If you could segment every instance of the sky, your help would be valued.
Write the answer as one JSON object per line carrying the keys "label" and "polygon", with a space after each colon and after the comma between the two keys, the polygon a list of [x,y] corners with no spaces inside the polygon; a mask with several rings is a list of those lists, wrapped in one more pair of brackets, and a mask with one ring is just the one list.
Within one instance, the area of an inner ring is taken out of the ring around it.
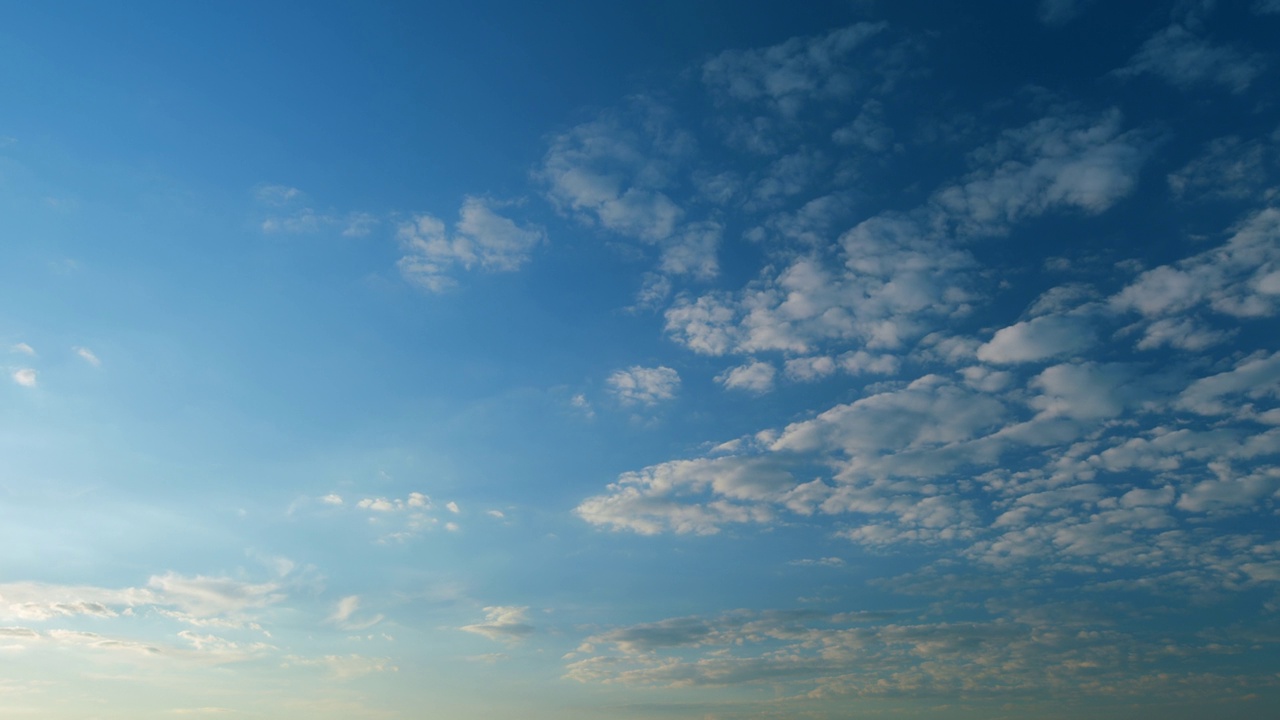
{"label": "sky", "polygon": [[1280,714],[1280,27],[1277,0],[766,2],[758,0],[173,3],[0,3],[0,716],[67,720],[195,717],[720,720],[759,718],[1257,718]]}

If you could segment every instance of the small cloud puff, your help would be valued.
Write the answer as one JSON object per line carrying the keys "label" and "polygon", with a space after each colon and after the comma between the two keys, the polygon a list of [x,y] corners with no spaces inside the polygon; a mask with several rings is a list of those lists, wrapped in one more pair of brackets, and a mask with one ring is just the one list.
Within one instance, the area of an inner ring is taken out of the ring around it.
{"label": "small cloud puff", "polygon": [[22,354],[33,357],[36,356],[35,350],[28,344],[24,342],[20,342],[11,346],[10,351],[14,353]]}
{"label": "small cloud puff", "polygon": [[773,389],[776,370],[773,365],[765,362],[756,361],[729,369],[716,376],[716,380],[728,389],[749,391],[753,393],[762,394],[768,392]]}
{"label": "small cloud puff", "polygon": [[633,366],[626,369],[616,371],[608,377],[607,382],[618,399],[624,404],[635,404],[654,405],[660,401],[673,399],[680,386],[680,377],[674,369],[663,366],[649,368],[638,366]]}
{"label": "small cloud puff", "polygon": [[522,606],[491,606],[483,608],[487,618],[483,622],[460,627],[460,630],[481,635],[491,640],[506,641],[517,641],[531,634],[535,629],[526,622],[528,607]]}
{"label": "small cloud puff", "polygon": [[76,354],[87,362],[96,367],[101,365],[101,360],[90,350],[84,347],[73,347],[72,349]]}
{"label": "small cloud puff", "polygon": [[35,387],[37,384],[37,373],[34,369],[26,368],[22,368],[12,372],[12,379],[18,384],[25,387]]}

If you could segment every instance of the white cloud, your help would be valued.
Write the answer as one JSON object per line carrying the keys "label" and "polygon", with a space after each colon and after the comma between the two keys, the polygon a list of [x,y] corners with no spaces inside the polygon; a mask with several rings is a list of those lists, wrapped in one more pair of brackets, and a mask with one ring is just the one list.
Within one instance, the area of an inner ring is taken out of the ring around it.
{"label": "white cloud", "polygon": [[423,510],[433,507],[430,497],[420,492],[412,492],[404,499],[389,499],[381,497],[360,499],[355,506],[359,508],[382,513],[391,513],[414,509]]}
{"label": "white cloud", "polygon": [[546,239],[543,230],[521,225],[493,210],[494,201],[468,195],[464,200],[453,234],[448,233],[443,222],[431,215],[417,215],[412,222],[402,223],[397,230],[397,237],[405,254],[397,263],[406,279],[432,292],[441,292],[455,285],[458,271],[478,269],[495,272],[508,272],[517,270],[529,261],[534,248]]}
{"label": "white cloud", "polygon": [[786,361],[784,372],[789,379],[801,381],[812,381],[829,376],[835,372],[837,368],[835,360],[828,356],[813,356],[809,357],[792,358]]}
{"label": "white cloud", "polygon": [[1179,24],[1171,24],[1147,40],[1124,68],[1116,71],[1119,76],[1126,77],[1147,73],[1155,74],[1173,85],[1187,87],[1203,84],[1217,84],[1235,93],[1242,93],[1260,75],[1265,66],[1261,56],[1244,54],[1230,46],[1212,44]]}
{"label": "white cloud", "polygon": [[147,586],[158,594],[158,604],[174,606],[191,618],[236,617],[248,610],[262,608],[285,599],[280,586],[275,583],[254,584],[223,577],[185,576],[170,572],[150,577]]}
{"label": "white cloud", "polygon": [[719,273],[719,266],[717,254],[723,230],[719,223],[707,221],[696,223],[690,223],[682,227],[663,243],[659,267],[664,272],[673,275],[688,275],[703,279],[713,278]]}
{"label": "white cloud", "polygon": [[1187,387],[1178,397],[1177,406],[1203,415],[1220,415],[1240,410],[1239,396],[1254,400],[1269,398],[1280,398],[1280,351],[1267,356],[1261,353],[1246,358],[1231,370],[1197,380]]}
{"label": "white cloud", "polygon": [[1050,26],[1061,26],[1066,24],[1077,17],[1094,0],[1041,0],[1038,10],[1038,15],[1041,22]]}
{"label": "white cloud", "polygon": [[339,506],[344,504],[343,498],[339,495],[331,493],[320,498],[320,501],[325,504]]}
{"label": "white cloud", "polygon": [[722,383],[727,389],[743,390],[755,393],[766,393],[773,389],[776,370],[774,366],[768,363],[757,361],[731,368],[716,376],[716,381]]}
{"label": "white cloud", "polygon": [[305,199],[305,194],[297,188],[275,184],[264,184],[254,188],[253,193],[256,200],[264,205],[279,206],[287,205]]}
{"label": "white cloud", "polygon": [[37,384],[37,374],[36,370],[28,368],[22,368],[14,371],[11,376],[14,382],[25,387],[35,387]]}
{"label": "white cloud", "polygon": [[1217,313],[1237,317],[1267,317],[1280,313],[1280,209],[1268,208],[1253,214],[1237,225],[1231,238],[1223,245],[1187,258],[1173,265],[1163,265],[1144,272],[1136,280],[1110,299],[1112,306],[1120,311],[1136,311],[1149,318],[1175,315],[1206,306]]}
{"label": "white cloud", "polygon": [[713,534],[726,523],[762,522],[772,518],[773,514],[761,501],[780,500],[797,484],[788,471],[769,458],[730,456],[726,457],[674,461],[623,474],[602,495],[586,499],[574,511],[589,523],[650,535],[669,530],[679,533]]}
{"label": "white cloud", "polygon": [[838,557],[822,557],[824,558],[809,559],[811,558],[793,560],[788,562],[789,565],[804,566],[842,567],[846,564],[844,560]]}
{"label": "white cloud", "polygon": [[1144,330],[1142,339],[1136,344],[1137,349],[1150,350],[1168,346],[1185,350],[1200,351],[1226,341],[1235,334],[1235,330],[1214,330],[1195,318],[1182,317],[1160,319],[1149,324]]}
{"label": "white cloud", "polygon": [[726,51],[705,62],[702,68],[702,77],[705,84],[724,97],[740,101],[766,101],[785,116],[795,116],[806,102],[813,99],[845,97],[857,90],[865,88],[869,81],[858,68],[866,63],[852,62],[848,55],[887,27],[885,23],[861,23],[817,37],[791,39],[782,44],[763,49]]}
{"label": "white cloud", "polygon": [[320,213],[311,208],[300,208],[289,215],[268,217],[261,224],[261,230],[265,233],[309,234],[317,232],[336,221],[332,216]]}
{"label": "white cloud", "polygon": [[1091,214],[1102,213],[1131,192],[1149,146],[1142,134],[1135,131],[1122,132],[1122,115],[1117,109],[1098,116],[1051,115],[1021,128],[1005,131],[996,142],[973,153],[973,158],[984,166],[954,185],[941,189],[931,200],[947,221],[955,224],[962,233],[979,235],[1004,234],[1012,223],[1043,214],[1051,210],[1073,208]]}
{"label": "white cloud", "polygon": [[130,588],[119,590],[87,586],[67,586],[25,582],[0,584],[0,617],[19,620],[38,621],[81,615],[101,617],[113,617],[130,608],[153,603],[157,599],[150,590]]}
{"label": "white cloud", "polygon": [[151,607],[159,614],[193,625],[216,625],[235,627],[251,624],[251,614],[286,599],[283,587],[277,583],[252,583],[225,577],[185,576],[170,572],[150,577],[146,588],[115,589],[87,586],[70,586],[33,583],[10,583],[0,585],[0,617],[39,621],[83,615],[104,618],[113,618],[133,614],[136,608]]}
{"label": "white cloud", "polygon": [[[869,698],[1005,696],[1010,687],[1042,694],[1069,687],[1072,695],[1131,698],[1147,692],[1170,697],[1188,687],[1201,699],[1222,683],[1220,675],[1177,673],[1147,662],[1170,655],[1172,639],[1164,636],[1157,640],[1130,634],[1095,619],[1097,610],[1086,602],[1035,608],[1014,605],[989,621],[929,622],[901,614],[868,612],[826,613],[791,610],[737,611],[717,616],[688,616],[613,628],[588,636],[567,663],[565,677],[579,682],[679,688],[768,686],[784,694],[791,715],[806,714],[807,702],[825,703],[843,697]],[[1194,638],[1177,649],[1192,655],[1213,650],[1214,639]],[[1269,687],[1273,680],[1259,675],[1236,679],[1254,688]],[[1234,688],[1214,697],[1231,698]]]}
{"label": "white cloud", "polygon": [[331,615],[327,618],[326,622],[336,625],[344,629],[353,631],[367,629],[381,622],[385,618],[381,614],[368,618],[358,620],[353,617],[360,607],[360,599],[357,594],[340,599]]}
{"label": "white cloud", "polygon": [[450,501],[445,506],[450,513],[456,514],[460,513],[460,509],[456,502]]}
{"label": "white cloud", "polygon": [[680,386],[680,377],[674,369],[665,366],[651,367],[634,366],[611,373],[606,381],[617,398],[624,404],[637,404],[651,405],[674,398]]}
{"label": "white cloud", "polygon": [[589,419],[594,418],[595,414],[594,408],[584,394],[579,393],[573,396],[569,402],[572,406],[580,411]]}
{"label": "white cloud", "polygon": [[832,135],[832,140],[838,144],[856,146],[874,153],[883,153],[891,149],[894,138],[894,131],[884,120],[883,102],[873,99],[867,101],[853,121],[835,130]]}
{"label": "white cloud", "polygon": [[1007,364],[1038,361],[1067,354],[1078,353],[1091,347],[1096,342],[1096,334],[1086,318],[1076,315],[1059,315],[1041,316],[998,330],[992,339],[978,348],[976,357],[986,362]]}
{"label": "white cloud", "polygon": [[1095,421],[1118,416],[1132,403],[1145,394],[1139,382],[1140,370],[1137,366],[1115,363],[1099,364],[1091,361],[1075,364],[1061,364],[1046,368],[1028,384],[1040,393],[1029,400],[1030,406],[1040,411],[1042,417],[1065,417],[1085,421]]}
{"label": "white cloud", "polygon": [[647,100],[634,98],[628,106],[576,127],[552,139],[538,175],[548,186],[548,195],[555,204],[589,224],[597,224],[618,234],[650,242],[658,242],[671,237],[685,212],[662,190],[670,184],[676,165],[692,151],[692,140],[686,133],[674,128],[669,111]]}
{"label": "white cloud", "polygon": [[527,622],[527,607],[509,606],[491,606],[483,608],[486,616],[484,622],[463,626],[459,629],[464,631],[481,635],[491,640],[508,642],[523,639],[534,632],[534,627]]}
{"label": "white cloud", "polygon": [[74,347],[72,349],[76,354],[87,362],[96,367],[101,365],[101,361],[93,352],[86,348],[82,347]]}
{"label": "white cloud", "polygon": [[24,342],[20,342],[11,346],[10,351],[14,353],[22,354],[33,357],[36,356],[35,350],[28,344]]}
{"label": "white cloud", "polygon": [[815,256],[802,256],[781,267],[772,267],[736,295],[715,291],[696,298],[680,297],[665,313],[666,329],[675,339],[696,352],[713,355],[775,351],[809,354],[829,345],[842,346],[858,341],[870,348],[896,348],[931,329],[928,323],[966,312],[974,296],[969,273],[975,265],[971,255],[931,237],[912,219],[882,215],[861,223],[841,236],[837,268]]}
{"label": "white cloud", "polygon": [[1167,181],[1172,192],[1179,198],[1199,199],[1205,197],[1220,197],[1234,199],[1258,198],[1266,193],[1268,176],[1268,148],[1260,141],[1243,142],[1238,136],[1227,136],[1210,141],[1202,153],[1179,170],[1168,175]]}

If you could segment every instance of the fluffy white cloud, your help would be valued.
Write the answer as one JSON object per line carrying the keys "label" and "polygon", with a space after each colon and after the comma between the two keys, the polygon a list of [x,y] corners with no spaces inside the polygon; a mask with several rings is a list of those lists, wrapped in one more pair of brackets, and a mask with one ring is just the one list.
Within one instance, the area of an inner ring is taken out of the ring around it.
{"label": "fluffy white cloud", "polygon": [[601,495],[584,500],[574,511],[587,522],[649,535],[669,530],[679,533],[713,534],[722,524],[765,521],[773,517],[773,512],[761,502],[780,501],[797,485],[790,472],[772,460],[761,457],[728,456],[669,462],[624,474]]}
{"label": "fluffy white cloud", "polygon": [[33,357],[36,356],[35,350],[28,344],[24,342],[20,342],[9,347],[11,352],[25,355]]}
{"label": "fluffy white cloud", "polygon": [[1088,349],[1096,342],[1095,332],[1087,318],[1076,315],[1045,315],[1021,322],[997,331],[992,339],[978,348],[977,357],[985,362],[1008,364],[1039,361]]}
{"label": "fluffy white cloud", "polygon": [[695,298],[681,296],[665,313],[667,331],[678,341],[697,352],[713,355],[775,351],[807,354],[829,345],[839,346],[859,342],[869,347],[896,348],[930,330],[929,322],[964,313],[975,297],[968,272],[975,266],[971,255],[932,237],[910,218],[882,216],[864,221],[840,237],[840,266],[833,267],[816,256],[801,256],[783,267],[769,270],[737,294],[714,292]]}
{"label": "fluffy white cloud", "polygon": [[464,631],[481,635],[491,640],[500,641],[516,641],[528,636],[534,632],[534,627],[527,622],[527,607],[507,606],[492,606],[483,608],[486,616],[484,622],[463,626],[459,629]]}
{"label": "fluffy white cloud", "polygon": [[776,370],[774,366],[765,362],[755,361],[750,363],[728,369],[716,377],[716,381],[722,383],[727,389],[742,390],[757,393],[765,393],[773,389]]}
{"label": "fluffy white cloud", "polygon": [[1112,307],[1122,311],[1136,311],[1151,319],[1183,313],[1193,309],[1210,309],[1220,314],[1237,317],[1255,317],[1274,316],[1280,309],[1280,209],[1268,208],[1251,215],[1236,227],[1230,239],[1223,245],[1195,255],[1171,265],[1163,265],[1144,272],[1131,284],[1111,298]]}
{"label": "fluffy white cloud", "polygon": [[1093,215],[1108,209],[1132,190],[1147,152],[1148,143],[1139,131],[1122,132],[1122,115],[1117,109],[1099,116],[1048,116],[1021,128],[1005,131],[996,142],[972,154],[983,166],[958,182],[937,192],[932,202],[947,221],[966,234],[1001,234],[1007,232],[1011,224],[1056,209],[1077,209]]}
{"label": "fluffy white cloud", "polygon": [[443,222],[431,215],[419,215],[411,222],[401,223],[396,235],[405,254],[397,263],[406,279],[432,292],[440,292],[456,284],[455,274],[460,270],[480,269],[498,272],[515,271],[528,262],[535,247],[546,238],[541,229],[520,225],[495,211],[491,200],[470,196],[465,198],[452,234],[448,233]]}
{"label": "fluffy white cloud", "polygon": [[665,366],[651,367],[633,366],[629,368],[614,371],[606,381],[617,398],[624,404],[633,404],[654,405],[661,401],[669,400],[675,397],[680,385],[680,377],[674,369]]}
{"label": "fluffy white cloud", "polygon": [[1185,389],[1178,398],[1176,406],[1204,415],[1219,415],[1239,411],[1241,396],[1253,400],[1260,400],[1268,398],[1280,398],[1280,351],[1269,355],[1259,353],[1242,360],[1231,370],[1197,380]]}
{"label": "fluffy white cloud", "polygon": [[37,374],[36,370],[29,368],[20,368],[12,372],[11,376],[14,382],[25,387],[35,387],[37,384]]}
{"label": "fluffy white cloud", "polygon": [[1132,76],[1147,73],[1155,74],[1173,85],[1184,87],[1210,83],[1219,85],[1235,93],[1244,92],[1266,67],[1261,57],[1254,55],[1247,55],[1230,46],[1215,45],[1196,35],[1182,25],[1176,23],[1168,26],[1149,38],[1124,68],[1116,71],[1119,76]]}
{"label": "fluffy white cloud", "polygon": [[669,111],[647,100],[635,99],[629,106],[578,126],[552,140],[537,175],[548,185],[548,196],[557,205],[587,223],[596,224],[616,233],[650,242],[664,241],[673,234],[685,212],[662,190],[671,184],[675,167],[692,152],[692,137],[674,127]]}
{"label": "fluffy white cloud", "polygon": [[1118,416],[1130,405],[1146,394],[1140,382],[1140,367],[1117,363],[1100,364],[1093,361],[1075,364],[1059,364],[1046,369],[1030,381],[1030,386],[1041,393],[1030,399],[1029,404],[1041,412],[1041,417],[1065,417],[1085,421],[1094,421]]}

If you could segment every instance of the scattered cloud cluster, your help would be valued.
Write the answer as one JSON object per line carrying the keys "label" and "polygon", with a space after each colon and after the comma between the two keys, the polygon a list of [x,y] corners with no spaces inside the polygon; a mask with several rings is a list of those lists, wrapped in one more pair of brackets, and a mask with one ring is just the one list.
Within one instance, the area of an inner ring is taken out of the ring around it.
{"label": "scattered cloud cluster", "polygon": [[460,210],[460,216],[452,234],[448,232],[444,223],[431,215],[420,215],[398,227],[397,238],[406,254],[397,262],[402,274],[411,282],[431,292],[441,292],[456,285],[454,277],[458,269],[467,270],[480,269],[493,272],[508,272],[517,270],[529,261],[534,248],[545,240],[545,233],[540,229],[520,225],[495,211],[494,201],[476,197],[466,197]]}
{"label": "scattered cloud cluster", "polygon": [[[436,528],[442,528],[451,533],[461,529],[457,522],[449,521],[443,522],[430,511],[437,510],[437,504],[425,493],[414,491],[403,498],[365,497],[351,503],[351,509],[364,514],[371,525],[385,531],[380,542],[404,542]],[[348,507],[348,501],[334,492],[317,498],[321,504],[334,508]],[[443,504],[443,509],[453,516],[461,515],[462,510],[455,500]]]}

